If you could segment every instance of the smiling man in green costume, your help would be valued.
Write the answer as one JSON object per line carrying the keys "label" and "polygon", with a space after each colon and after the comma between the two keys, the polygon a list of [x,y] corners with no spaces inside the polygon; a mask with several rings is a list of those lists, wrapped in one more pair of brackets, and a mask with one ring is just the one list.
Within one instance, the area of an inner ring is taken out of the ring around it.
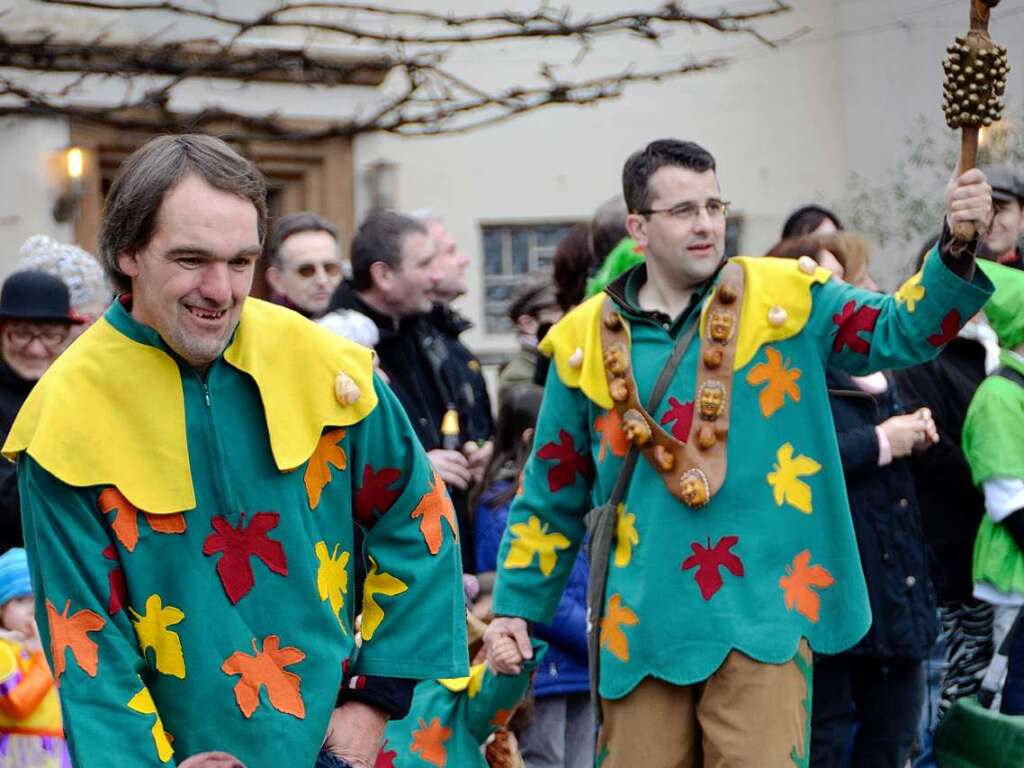
{"label": "smiling man in green costume", "polygon": [[[406,714],[415,680],[465,675],[467,660],[457,532],[450,502],[397,401],[373,374],[371,354],[289,311],[248,297],[266,226],[265,182],[255,167],[216,138],[171,135],[153,140],[127,160],[108,197],[100,251],[121,297],[51,368],[20,412],[3,452],[16,460],[41,633],[60,686],[66,732],[76,767],[203,766],[217,750],[248,766],[373,766],[386,719]],[[357,649],[353,625],[356,558],[366,561],[361,648]],[[364,531],[362,550],[355,549],[355,525]]]}
{"label": "smiling man in green costume", "polygon": [[[528,657],[527,621],[549,622],[584,535],[586,511],[609,501],[622,464],[641,453],[619,503],[606,508],[591,536],[591,573],[608,575],[589,616],[597,636],[600,708],[604,718],[597,759],[606,768],[785,767],[807,765],[811,650],[831,654],[853,646],[869,627],[870,614],[824,382],[826,366],[835,364],[857,375],[930,359],[986,301],[992,285],[974,266],[975,242],[958,249],[945,234],[935,256],[891,298],[835,281],[811,259],[723,259],[726,212],[712,155],[692,142],[655,141],[629,158],[623,172],[628,230],[648,258],[564,318],[549,332],[540,350],[553,358],[531,458],[502,543],[488,646],[513,638]],[[972,171],[949,183],[946,224],[971,220],[983,231],[991,217],[991,191],[980,172]],[[685,351],[659,405],[649,404],[653,387],[677,344]],[[497,671],[514,671],[517,665],[491,654]],[[609,529],[610,548],[602,550],[602,531]]]}

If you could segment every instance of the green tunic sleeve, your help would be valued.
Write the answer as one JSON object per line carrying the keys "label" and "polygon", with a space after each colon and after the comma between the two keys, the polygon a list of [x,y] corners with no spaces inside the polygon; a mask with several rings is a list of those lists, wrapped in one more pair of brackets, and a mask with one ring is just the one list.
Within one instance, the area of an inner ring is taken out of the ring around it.
{"label": "green tunic sleeve", "polygon": [[530,459],[526,465],[522,492],[513,503],[498,554],[498,573],[494,596],[494,613],[524,617],[530,621],[549,623],[572,570],[585,530],[584,516],[589,509],[594,471],[591,459],[587,401],[581,391],[565,387],[553,366],[549,372]]}
{"label": "green tunic sleeve", "polygon": [[106,558],[116,550],[94,504],[95,490],[73,488],[58,481],[24,453],[17,463],[26,543],[36,603],[36,613],[43,645],[60,686],[59,693],[72,761],[79,768],[135,768],[172,764],[172,750],[149,690],[141,677],[146,669],[133,626],[125,610],[109,614],[111,589],[118,578],[118,562]]}
{"label": "green tunic sleeve", "polygon": [[442,479],[434,472],[404,412],[391,390],[377,379],[378,405],[351,436],[354,517],[365,531],[363,555],[366,567],[361,631],[363,642],[354,670],[361,674],[421,679],[465,676],[468,662],[465,622],[465,603],[456,517]]}
{"label": "green tunic sleeve", "polygon": [[976,270],[972,281],[968,282],[953,274],[943,263],[937,249],[933,249],[920,272],[909,278],[893,296],[860,289],[833,279],[814,288],[814,304],[808,328],[820,339],[822,360],[857,376],[888,368],[900,368],[927,361],[956,336],[963,325],[980,310],[992,292],[992,284],[982,270]]}

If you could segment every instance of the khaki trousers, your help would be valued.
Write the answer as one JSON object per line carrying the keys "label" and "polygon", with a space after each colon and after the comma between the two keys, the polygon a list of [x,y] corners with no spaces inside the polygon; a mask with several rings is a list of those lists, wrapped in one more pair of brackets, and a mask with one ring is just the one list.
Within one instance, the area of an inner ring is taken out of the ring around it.
{"label": "khaki trousers", "polygon": [[807,766],[812,692],[811,683],[812,656],[806,641],[801,641],[797,655],[787,663],[777,665],[757,662],[737,651],[732,651],[719,669],[707,680],[688,686],[675,686],[655,678],[645,678],[629,695],[619,700],[602,699],[603,725],[599,736],[597,766],[604,768],[797,768]]}

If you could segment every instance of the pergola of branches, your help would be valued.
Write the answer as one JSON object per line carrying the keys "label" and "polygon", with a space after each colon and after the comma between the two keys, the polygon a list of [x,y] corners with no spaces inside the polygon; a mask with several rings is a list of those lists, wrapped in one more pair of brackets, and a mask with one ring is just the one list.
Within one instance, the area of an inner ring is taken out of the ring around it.
{"label": "pergola of branches", "polygon": [[[598,46],[626,36],[658,46],[674,28],[706,30],[724,36],[746,36],[773,48],[793,36],[774,40],[759,31],[763,21],[790,10],[784,0],[768,0],[748,10],[695,14],[673,0],[651,9],[576,16],[569,7],[542,5],[530,13],[499,11],[463,15],[355,2],[281,2],[271,9],[243,17],[219,11],[217,2],[200,4],[163,0],[130,3],[104,0],[37,0],[38,4],[98,13],[161,14],[172,20],[192,19],[216,34],[165,42],[148,38],[129,43],[112,43],[104,37],[71,42],[56,34],[14,39],[0,35],[0,115],[60,116],[123,130],[196,130],[228,124],[249,138],[272,140],[329,138],[378,131],[406,135],[436,135],[466,131],[551,106],[593,104],[619,97],[627,87],[719,69],[728,63],[727,57],[684,55],[667,66],[648,69],[627,68],[577,79],[562,76],[554,64],[540,61],[534,82],[485,87],[448,66],[451,52],[502,42],[561,39],[578,45],[577,61]],[[188,114],[174,109],[173,98],[186,82],[218,77],[243,83],[288,82],[314,87],[349,85],[387,86],[374,106],[316,125],[304,124],[274,110],[253,114],[218,103]],[[122,82],[121,97],[99,105],[81,99],[94,83]],[[29,73],[72,73],[62,86],[41,87]],[[324,40],[346,44],[352,51],[371,46],[374,52],[336,55],[319,43]],[[297,47],[265,42],[290,31],[309,41]]]}

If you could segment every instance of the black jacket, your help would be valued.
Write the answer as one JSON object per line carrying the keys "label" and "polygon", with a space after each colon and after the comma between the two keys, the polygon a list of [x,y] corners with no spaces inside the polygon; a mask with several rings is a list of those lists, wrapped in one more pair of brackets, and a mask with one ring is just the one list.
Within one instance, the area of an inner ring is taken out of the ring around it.
{"label": "black jacket", "polygon": [[878,467],[879,446],[875,426],[902,411],[895,383],[890,377],[888,391],[876,397],[861,391],[845,372],[829,368],[827,382],[855,532],[867,584],[873,619],[869,633],[848,653],[886,658],[921,659],[926,658],[938,632],[935,596],[927,571],[927,549],[922,530],[912,474],[909,461],[897,459],[885,467]]}
{"label": "black jacket", "polygon": [[[16,466],[0,457],[0,554],[13,546],[24,546],[17,483]],[[35,382],[20,378],[5,362],[0,361],[0,440],[5,442],[17,414]]]}
{"label": "black jacket", "polygon": [[985,377],[985,350],[980,342],[956,337],[933,361],[894,373],[907,410],[914,410],[923,406],[931,409],[940,437],[941,442],[911,459],[925,535],[930,547],[930,569],[941,603],[961,603],[971,599],[973,586],[972,567],[975,536],[984,513],[984,496],[973,484],[970,470],[961,448],[962,429],[967,409],[977,387]]}

